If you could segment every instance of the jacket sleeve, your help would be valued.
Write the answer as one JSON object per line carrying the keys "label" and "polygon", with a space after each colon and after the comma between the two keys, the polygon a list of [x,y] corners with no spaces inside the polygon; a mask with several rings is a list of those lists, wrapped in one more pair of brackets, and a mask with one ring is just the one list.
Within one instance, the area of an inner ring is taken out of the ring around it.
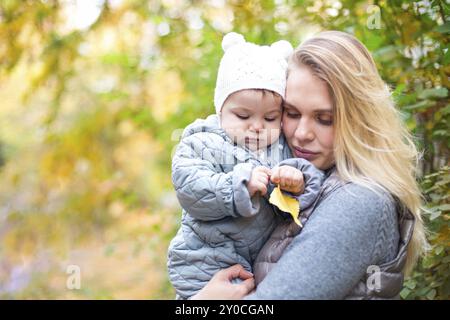
{"label": "jacket sleeve", "polygon": [[221,150],[218,140],[215,149],[209,148],[205,143],[205,135],[196,134],[182,139],[172,160],[172,180],[180,205],[194,218],[205,221],[217,220],[228,217],[253,216],[259,211],[259,200],[255,197],[251,199],[245,184],[250,178],[253,167],[252,163],[240,163],[235,165],[232,171],[226,173],[220,172],[221,162],[217,150]]}
{"label": "jacket sleeve", "polygon": [[[300,203],[301,210],[305,209],[312,205],[316,199],[319,193],[324,177],[323,172],[317,168],[307,160],[300,158],[292,158],[281,161],[277,166],[291,166],[296,168],[302,171],[304,179],[305,185],[305,189],[303,193],[299,195],[294,195],[291,193],[284,191],[283,192],[289,195],[298,199]],[[275,187],[276,186],[270,182],[268,196],[272,192]]]}

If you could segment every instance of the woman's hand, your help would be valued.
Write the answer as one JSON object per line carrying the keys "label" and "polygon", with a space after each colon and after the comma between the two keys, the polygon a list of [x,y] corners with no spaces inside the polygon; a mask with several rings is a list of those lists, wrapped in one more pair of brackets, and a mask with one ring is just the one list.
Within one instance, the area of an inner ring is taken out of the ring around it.
{"label": "woman's hand", "polygon": [[[231,267],[219,271],[215,274],[204,288],[191,298],[191,300],[234,300],[241,299],[252,291],[255,287],[253,274],[245,270],[241,265],[238,264]],[[240,278],[244,281],[238,284],[231,283],[231,281],[236,278]]]}
{"label": "woman's hand", "polygon": [[270,177],[271,182],[275,184],[279,184],[281,190],[293,193],[293,194],[298,195],[304,192],[304,180],[302,172],[296,168],[289,166],[283,166],[277,167],[272,170],[272,174]]}

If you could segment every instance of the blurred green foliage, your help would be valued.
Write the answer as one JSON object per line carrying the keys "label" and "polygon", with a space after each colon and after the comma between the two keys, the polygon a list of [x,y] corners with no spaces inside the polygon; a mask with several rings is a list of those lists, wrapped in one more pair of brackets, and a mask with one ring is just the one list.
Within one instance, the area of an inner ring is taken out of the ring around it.
{"label": "blurred green foliage", "polygon": [[449,299],[450,285],[449,277],[450,271],[450,254],[449,237],[450,224],[449,217],[450,205],[448,202],[450,195],[450,190],[449,186],[450,182],[449,167],[445,166],[437,172],[426,176],[422,182],[422,188],[428,200],[428,211],[425,216],[425,220],[430,234],[428,238],[432,246],[429,253],[419,264],[410,278],[406,280],[401,296],[406,299]]}
{"label": "blurred green foliage", "polygon": [[[450,106],[448,97],[450,66],[449,38],[450,26],[448,1],[349,1],[345,0],[207,1],[170,0],[158,1],[3,0],[0,5],[0,163],[0,298],[116,298],[171,299],[174,293],[168,281],[165,267],[167,246],[179,224],[180,210],[170,182],[170,157],[183,128],[196,118],[203,117],[213,112],[213,93],[217,69],[222,53],[220,42],[223,35],[230,31],[242,32],[248,40],[262,44],[285,39],[296,45],[316,31],[331,29],[352,33],[366,45],[373,54],[382,76],[389,85],[408,126],[418,139],[423,155],[420,178],[429,211],[425,215],[432,249],[405,283],[402,297],[406,299],[449,299],[449,194],[450,174],[448,165]],[[71,264],[80,265],[82,272],[82,289],[69,291],[66,286],[66,267]]]}

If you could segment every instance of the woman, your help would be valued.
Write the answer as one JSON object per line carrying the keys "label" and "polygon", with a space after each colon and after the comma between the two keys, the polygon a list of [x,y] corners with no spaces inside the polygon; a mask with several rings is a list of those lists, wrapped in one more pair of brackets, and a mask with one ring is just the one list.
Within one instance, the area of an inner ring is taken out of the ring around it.
{"label": "woman", "polygon": [[[403,280],[403,274],[411,270],[426,244],[422,220],[420,216],[421,196],[415,177],[418,154],[410,135],[403,125],[391,98],[389,90],[377,72],[376,66],[368,50],[353,36],[341,32],[331,31],[318,34],[297,48],[290,62],[283,118],[283,130],[289,145],[295,155],[310,161],[318,168],[325,171],[329,177],[324,184],[327,191],[322,195],[301,232],[291,239],[280,257],[254,292],[248,295],[254,288],[254,277],[238,265],[219,271],[193,299],[331,299],[354,298],[389,298],[397,296]],[[371,284],[367,281],[373,271],[377,271],[378,278]],[[238,277],[245,280],[239,284],[232,284],[231,280]]]}

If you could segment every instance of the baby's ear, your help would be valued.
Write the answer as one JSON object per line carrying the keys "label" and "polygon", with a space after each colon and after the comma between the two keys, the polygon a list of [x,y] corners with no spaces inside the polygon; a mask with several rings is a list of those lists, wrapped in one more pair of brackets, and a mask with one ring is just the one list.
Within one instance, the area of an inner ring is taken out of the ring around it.
{"label": "baby's ear", "polygon": [[225,53],[229,48],[230,48],[236,45],[242,44],[245,43],[245,38],[240,34],[233,32],[229,32],[231,33],[226,34],[223,39],[222,42],[222,47]]}
{"label": "baby's ear", "polygon": [[288,41],[284,40],[281,40],[276,42],[271,45],[271,49],[275,51],[279,56],[286,60],[288,60],[294,50],[292,46]]}

